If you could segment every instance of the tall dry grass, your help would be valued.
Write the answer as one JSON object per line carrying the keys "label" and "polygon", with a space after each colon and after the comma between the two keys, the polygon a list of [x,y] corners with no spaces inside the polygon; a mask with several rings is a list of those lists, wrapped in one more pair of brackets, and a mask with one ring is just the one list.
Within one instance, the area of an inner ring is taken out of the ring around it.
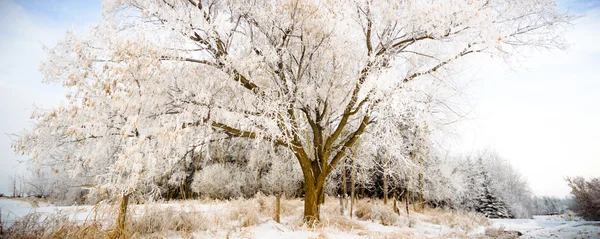
{"label": "tall dry grass", "polygon": [[[426,208],[419,213],[411,211],[409,219],[405,212],[395,213],[392,204],[384,205],[382,200],[358,199],[355,205],[354,219],[349,217],[347,206],[345,215],[341,215],[339,201],[329,196],[321,207],[321,220],[318,224],[306,225],[302,219],[303,201],[299,199],[282,199],[281,204],[282,224],[277,224],[280,230],[295,231],[311,231],[318,238],[326,238],[329,234],[339,232],[370,238],[415,238],[436,237],[469,238],[472,232],[482,226],[489,226],[487,219],[472,213]],[[275,198],[260,195],[251,199],[239,199],[227,201],[209,200],[192,200],[164,203],[152,203],[140,205],[130,205],[123,237],[128,238],[192,238],[198,235],[212,235],[219,238],[226,237],[236,238],[238,237],[253,238],[252,228],[267,222],[272,223],[275,207]],[[66,214],[57,214],[45,216],[39,214],[31,214],[20,219],[5,231],[5,238],[115,238],[112,229],[116,226],[117,205],[106,204],[95,207],[92,215],[82,222],[71,221]],[[426,227],[430,224],[440,225],[451,229],[447,234],[423,236],[419,231],[419,227]],[[397,228],[392,232],[382,232],[370,231],[367,226],[371,223]]]}

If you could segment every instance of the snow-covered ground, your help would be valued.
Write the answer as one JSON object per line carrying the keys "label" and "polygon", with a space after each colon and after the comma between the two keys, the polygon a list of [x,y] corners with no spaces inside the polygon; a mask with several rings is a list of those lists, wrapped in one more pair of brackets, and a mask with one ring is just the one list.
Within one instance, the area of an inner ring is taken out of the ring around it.
{"label": "snow-covered ground", "polygon": [[[43,215],[47,215],[61,213],[64,215],[68,215],[70,220],[77,221],[82,221],[86,219],[93,207],[94,206],[71,206],[65,207],[53,206],[43,203],[37,206],[25,199],[16,198],[18,199],[0,198],[0,205],[1,217],[4,227],[9,227],[15,220],[31,213],[39,213]],[[45,217],[41,217],[42,220]]]}
{"label": "snow-covered ground", "polygon": [[600,221],[593,222],[587,221],[573,221],[567,220],[558,216],[534,216],[534,219],[491,219],[494,228],[501,228],[510,231],[518,231],[524,234],[521,238],[542,238],[587,239],[600,239]]}
{"label": "snow-covered ground", "polygon": [[[483,234],[487,227],[509,231],[518,231],[524,234],[521,238],[531,238],[600,239],[600,222],[566,221],[557,216],[537,216],[532,219],[492,219],[490,224],[473,214],[466,214],[433,209],[428,209],[423,213],[411,213],[409,218],[402,214],[394,225],[383,226],[379,220],[349,219],[348,215],[344,216],[336,215],[339,209],[333,201],[327,204],[322,213],[322,224],[312,228],[302,224],[301,219],[302,202],[296,199],[283,202],[283,208],[288,212],[283,214],[282,223],[277,223],[268,216],[272,212],[257,209],[259,204],[255,201],[191,201],[148,204],[150,205],[132,205],[131,210],[134,217],[153,214],[160,220],[168,220],[169,215],[192,214],[195,220],[206,220],[205,224],[197,224],[205,227],[192,228],[192,231],[184,236],[176,232],[167,232],[160,236],[171,238],[324,238],[490,238]],[[5,228],[10,226],[14,220],[34,212],[44,215],[57,214],[68,215],[69,220],[82,222],[89,218],[94,206],[56,207],[39,203],[37,207],[25,200],[0,198],[0,207]],[[241,215],[248,216],[248,207],[257,207],[252,209],[258,216],[255,222],[245,226]],[[110,223],[117,215],[109,213]],[[266,207],[270,206],[271,202],[267,200]]]}

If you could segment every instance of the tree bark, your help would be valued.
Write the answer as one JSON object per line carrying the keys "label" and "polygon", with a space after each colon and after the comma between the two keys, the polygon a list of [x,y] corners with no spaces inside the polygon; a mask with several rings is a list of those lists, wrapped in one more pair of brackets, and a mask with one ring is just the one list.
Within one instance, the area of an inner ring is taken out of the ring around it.
{"label": "tree bark", "polygon": [[408,217],[409,215],[409,195],[408,191],[409,193],[408,189],[405,190],[407,190],[405,194],[405,207],[407,215]]}
{"label": "tree bark", "polygon": [[399,210],[397,206],[397,199],[398,201],[397,195],[397,191],[395,190],[393,190],[393,211],[397,214],[399,214]]}
{"label": "tree bark", "polygon": [[345,208],[345,203],[344,203],[347,196],[347,183],[345,165],[345,160],[346,162],[345,158],[342,162],[342,202],[341,207],[342,205],[342,212]]}
{"label": "tree bark", "polygon": [[[320,219],[320,215],[318,199],[319,195],[319,190],[315,184],[311,182],[305,180],[305,192],[304,215],[304,220],[309,224],[317,223]],[[313,179],[309,181],[314,181]]]}
{"label": "tree bark", "polygon": [[387,178],[385,174],[385,170],[384,168],[383,177],[383,197],[384,205],[387,205],[388,199],[388,185]]}
{"label": "tree bark", "polygon": [[342,196],[339,197],[340,209],[340,213],[343,217],[344,213],[344,200]]}
{"label": "tree bark", "polygon": [[325,202],[325,194],[324,187],[322,187],[319,191],[319,198],[318,198],[319,200],[318,201],[319,205],[323,205]]}
{"label": "tree bark", "polygon": [[353,210],[355,202],[355,186],[356,168],[356,159],[354,159],[353,162],[351,174],[351,199],[350,214],[350,218],[352,218],[353,214]]}
{"label": "tree bark", "polygon": [[419,205],[418,207],[420,211],[423,211],[424,209],[423,189],[424,187],[424,176],[423,169],[424,171],[423,165],[424,167],[423,156],[419,157],[420,164],[419,183]]}

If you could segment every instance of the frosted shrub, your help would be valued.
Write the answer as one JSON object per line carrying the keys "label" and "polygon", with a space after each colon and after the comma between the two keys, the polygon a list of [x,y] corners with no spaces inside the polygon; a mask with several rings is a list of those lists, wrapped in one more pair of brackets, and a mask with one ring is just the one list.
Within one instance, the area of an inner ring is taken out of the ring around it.
{"label": "frosted shrub", "polygon": [[228,197],[235,192],[231,191],[232,186],[230,184],[234,183],[230,180],[231,176],[231,170],[216,164],[208,166],[201,170],[195,173],[194,179],[192,185],[192,190],[206,197],[223,199]]}
{"label": "frosted shrub", "polygon": [[248,197],[255,194],[258,189],[258,185],[254,176],[246,170],[234,167],[225,166],[225,167],[219,164],[214,164],[205,167],[205,168],[195,173],[194,180],[192,184],[192,190],[206,197],[220,199],[225,199],[241,197],[243,196]]}
{"label": "frosted shrub", "polygon": [[363,203],[358,205],[355,215],[359,218],[363,220],[369,220],[380,223],[387,226],[394,225],[398,224],[398,215],[394,213],[392,207],[387,207],[383,205],[372,205],[367,203]]}

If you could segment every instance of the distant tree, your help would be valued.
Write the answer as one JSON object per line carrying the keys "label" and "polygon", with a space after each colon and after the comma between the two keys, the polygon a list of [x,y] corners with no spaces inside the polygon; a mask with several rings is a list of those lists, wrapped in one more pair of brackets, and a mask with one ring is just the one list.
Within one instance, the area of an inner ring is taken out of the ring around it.
{"label": "distant tree", "polygon": [[535,195],[532,199],[532,215],[543,215],[555,213],[566,213],[568,209],[573,207],[574,203],[573,199],[568,197],[564,198],[553,197],[549,196],[543,196],[539,197]]}
{"label": "distant tree", "polygon": [[509,218],[513,217],[508,211],[505,203],[498,197],[492,192],[491,185],[491,181],[488,175],[488,171],[482,171],[483,183],[481,186],[481,194],[476,197],[475,211],[482,213],[485,217],[490,218]]}
{"label": "distant tree", "polygon": [[575,202],[572,208],[575,213],[583,218],[589,220],[600,221],[600,178],[594,178],[587,180],[582,177],[575,177],[573,178],[567,178],[566,180],[571,188],[571,194],[573,195]]}

